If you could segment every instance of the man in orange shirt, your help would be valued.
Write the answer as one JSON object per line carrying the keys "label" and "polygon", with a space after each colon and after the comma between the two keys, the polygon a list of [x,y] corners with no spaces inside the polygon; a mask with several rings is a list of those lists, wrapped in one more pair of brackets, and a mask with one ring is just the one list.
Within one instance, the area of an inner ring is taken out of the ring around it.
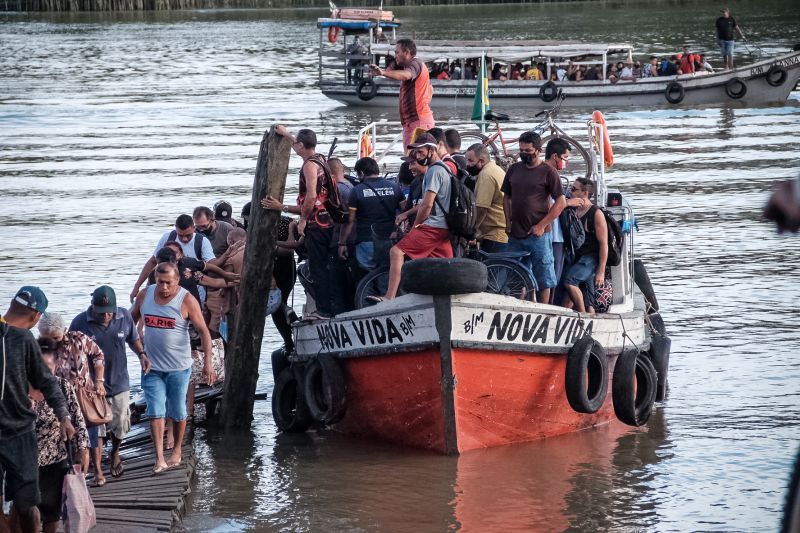
{"label": "man in orange shirt", "polygon": [[413,131],[417,128],[429,129],[435,126],[433,115],[429,105],[433,94],[428,70],[424,63],[415,57],[417,51],[415,43],[410,39],[399,39],[396,43],[395,52],[396,66],[384,69],[376,65],[371,65],[372,75],[381,76],[400,81],[399,107],[400,121],[403,127],[403,134],[404,146],[409,146]]}

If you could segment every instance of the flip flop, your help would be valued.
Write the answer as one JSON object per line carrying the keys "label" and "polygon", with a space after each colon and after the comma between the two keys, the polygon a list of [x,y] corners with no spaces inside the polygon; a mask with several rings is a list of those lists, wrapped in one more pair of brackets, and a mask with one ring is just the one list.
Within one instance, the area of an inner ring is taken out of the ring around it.
{"label": "flip flop", "polygon": [[120,460],[118,463],[114,464],[111,465],[110,472],[112,476],[112,477],[117,478],[123,475],[124,471],[124,467],[122,462],[120,458]]}
{"label": "flip flop", "polygon": [[153,469],[153,476],[157,476],[161,474],[169,469],[168,465],[164,466],[155,466]]}
{"label": "flip flop", "polygon": [[93,484],[94,487],[103,487],[107,482],[108,481],[104,478],[100,478],[102,479],[95,479],[95,480]]}
{"label": "flip flop", "polygon": [[385,297],[379,296],[367,296],[365,299],[374,304],[380,303],[386,301]]}

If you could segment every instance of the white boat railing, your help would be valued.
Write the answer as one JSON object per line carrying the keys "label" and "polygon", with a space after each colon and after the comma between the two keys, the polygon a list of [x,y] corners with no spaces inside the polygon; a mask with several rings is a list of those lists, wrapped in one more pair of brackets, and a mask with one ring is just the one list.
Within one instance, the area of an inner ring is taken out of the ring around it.
{"label": "white boat railing", "polygon": [[[357,154],[357,158],[366,157],[372,157],[380,164],[396,147],[398,143],[402,143],[403,135],[402,130],[393,137],[383,149],[379,153],[378,140],[378,126],[398,126],[399,122],[382,119],[384,120],[372,122],[360,129],[357,137],[355,154]],[[372,150],[366,150],[362,151],[362,144],[366,135],[369,135],[369,144]],[[401,153],[404,152],[404,147],[401,147]]]}

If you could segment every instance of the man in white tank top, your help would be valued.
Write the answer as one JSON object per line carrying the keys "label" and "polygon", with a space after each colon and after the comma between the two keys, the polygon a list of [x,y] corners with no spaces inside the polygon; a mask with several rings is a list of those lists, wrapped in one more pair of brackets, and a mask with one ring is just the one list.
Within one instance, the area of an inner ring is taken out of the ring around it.
{"label": "man in white tank top", "polygon": [[[138,294],[131,312],[134,321],[138,322],[141,316],[144,320],[144,350],[142,358],[143,372],[141,382],[147,405],[146,416],[150,417],[150,428],[156,452],[156,461],[153,471],[156,475],[170,468],[180,465],[182,452],[181,448],[187,420],[186,401],[192,366],[191,347],[188,328],[190,322],[200,335],[205,359],[203,374],[209,386],[214,383],[215,378],[211,360],[212,352],[211,338],[203,318],[199,302],[179,285],[179,272],[173,263],[160,263],[155,270],[155,284]],[[174,446],[169,462],[165,461],[163,454],[163,440],[165,417],[173,420]]]}

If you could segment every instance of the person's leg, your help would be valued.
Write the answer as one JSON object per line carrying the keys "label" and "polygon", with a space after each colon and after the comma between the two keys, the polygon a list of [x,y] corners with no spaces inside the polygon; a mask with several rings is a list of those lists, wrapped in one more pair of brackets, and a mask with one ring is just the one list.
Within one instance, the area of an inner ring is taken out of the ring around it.
{"label": "person's leg", "polygon": [[581,313],[585,312],[584,300],[582,292],[579,287],[571,284],[565,284],[565,289],[567,293],[573,309]]}
{"label": "person's leg", "polygon": [[495,253],[500,253],[508,251],[509,245],[508,243],[504,243],[487,239],[483,239],[480,243],[481,250],[485,252],[490,254]]}
{"label": "person's leg", "polygon": [[172,422],[174,446],[168,464],[172,466],[180,464],[182,453],[182,442],[186,426],[187,413],[186,410],[186,401],[191,375],[191,368],[184,370],[171,372],[167,373],[166,384],[166,415]]}
{"label": "person's leg", "polygon": [[147,407],[146,409],[145,416],[150,418],[150,429],[156,455],[154,467],[154,472],[159,472],[167,467],[163,451],[163,441],[165,422],[164,418],[166,413],[166,388],[165,379],[166,373],[152,369],[146,374],[142,373],[141,384],[144,394]]}
{"label": "person's leg", "polygon": [[389,280],[385,299],[391,299],[395,298],[399,289],[405,254],[399,247],[393,246],[389,251],[390,261]]}
{"label": "person's leg", "polygon": [[316,229],[306,230],[305,241],[309,269],[314,288],[314,296],[317,309],[319,314],[325,316],[331,316],[332,312],[331,305],[331,296],[329,282],[329,271],[328,260],[332,229]]}
{"label": "person's leg", "polygon": [[564,255],[563,257],[564,243],[562,242],[553,242],[552,248],[553,246],[554,267],[556,283],[554,290],[551,291],[551,297],[549,303],[556,304],[556,289],[559,285],[563,273]]}
{"label": "person's leg", "polygon": [[112,447],[109,456],[112,476],[117,477],[122,476],[124,469],[120,453],[120,446],[130,429],[129,391],[123,391],[111,397],[110,399],[112,410],[112,421],[107,427],[106,437],[111,440]]}
{"label": "person's leg", "polygon": [[0,439],[0,469],[5,475],[6,498],[13,501],[11,512],[12,531],[21,531],[25,533],[38,533],[41,529],[40,513],[37,506],[41,503],[38,480],[39,476],[37,440],[35,431],[31,430],[15,437]]}
{"label": "person's leg", "polygon": [[288,306],[288,300],[294,287],[296,279],[296,268],[294,257],[280,257],[276,259],[273,270],[273,277],[278,287],[281,291],[282,305],[276,312],[271,315],[273,323],[280,334],[287,352],[293,351],[294,347],[292,335],[292,330],[287,316]]}
{"label": "person's leg", "polygon": [[541,237],[531,236],[526,239],[526,243],[531,251],[531,260],[532,270],[537,283],[537,301],[541,303],[549,303],[551,290],[556,284],[552,243],[552,232],[546,232]]}
{"label": "person's leg", "polygon": [[163,444],[163,440],[165,421],[163,417],[161,418],[151,418],[150,423],[151,437],[154,444],[156,458],[154,467],[154,471],[162,470],[168,466],[164,459]]}
{"label": "person's leg", "polygon": [[22,533],[38,533],[41,529],[41,522],[38,508],[35,506],[27,508],[20,508],[15,501],[12,504],[10,514],[10,521],[12,525],[12,531],[19,531]]}
{"label": "person's leg", "polygon": [[91,456],[95,475],[94,482],[96,486],[102,486],[106,483],[106,479],[102,469],[102,459],[103,443],[102,438],[98,436],[97,439],[97,445],[91,449]]}
{"label": "person's leg", "polygon": [[352,293],[348,294],[347,289],[348,284],[346,260],[341,259],[336,252],[329,254],[328,262],[329,264],[329,283],[331,294],[331,312],[334,316],[353,309]]}

